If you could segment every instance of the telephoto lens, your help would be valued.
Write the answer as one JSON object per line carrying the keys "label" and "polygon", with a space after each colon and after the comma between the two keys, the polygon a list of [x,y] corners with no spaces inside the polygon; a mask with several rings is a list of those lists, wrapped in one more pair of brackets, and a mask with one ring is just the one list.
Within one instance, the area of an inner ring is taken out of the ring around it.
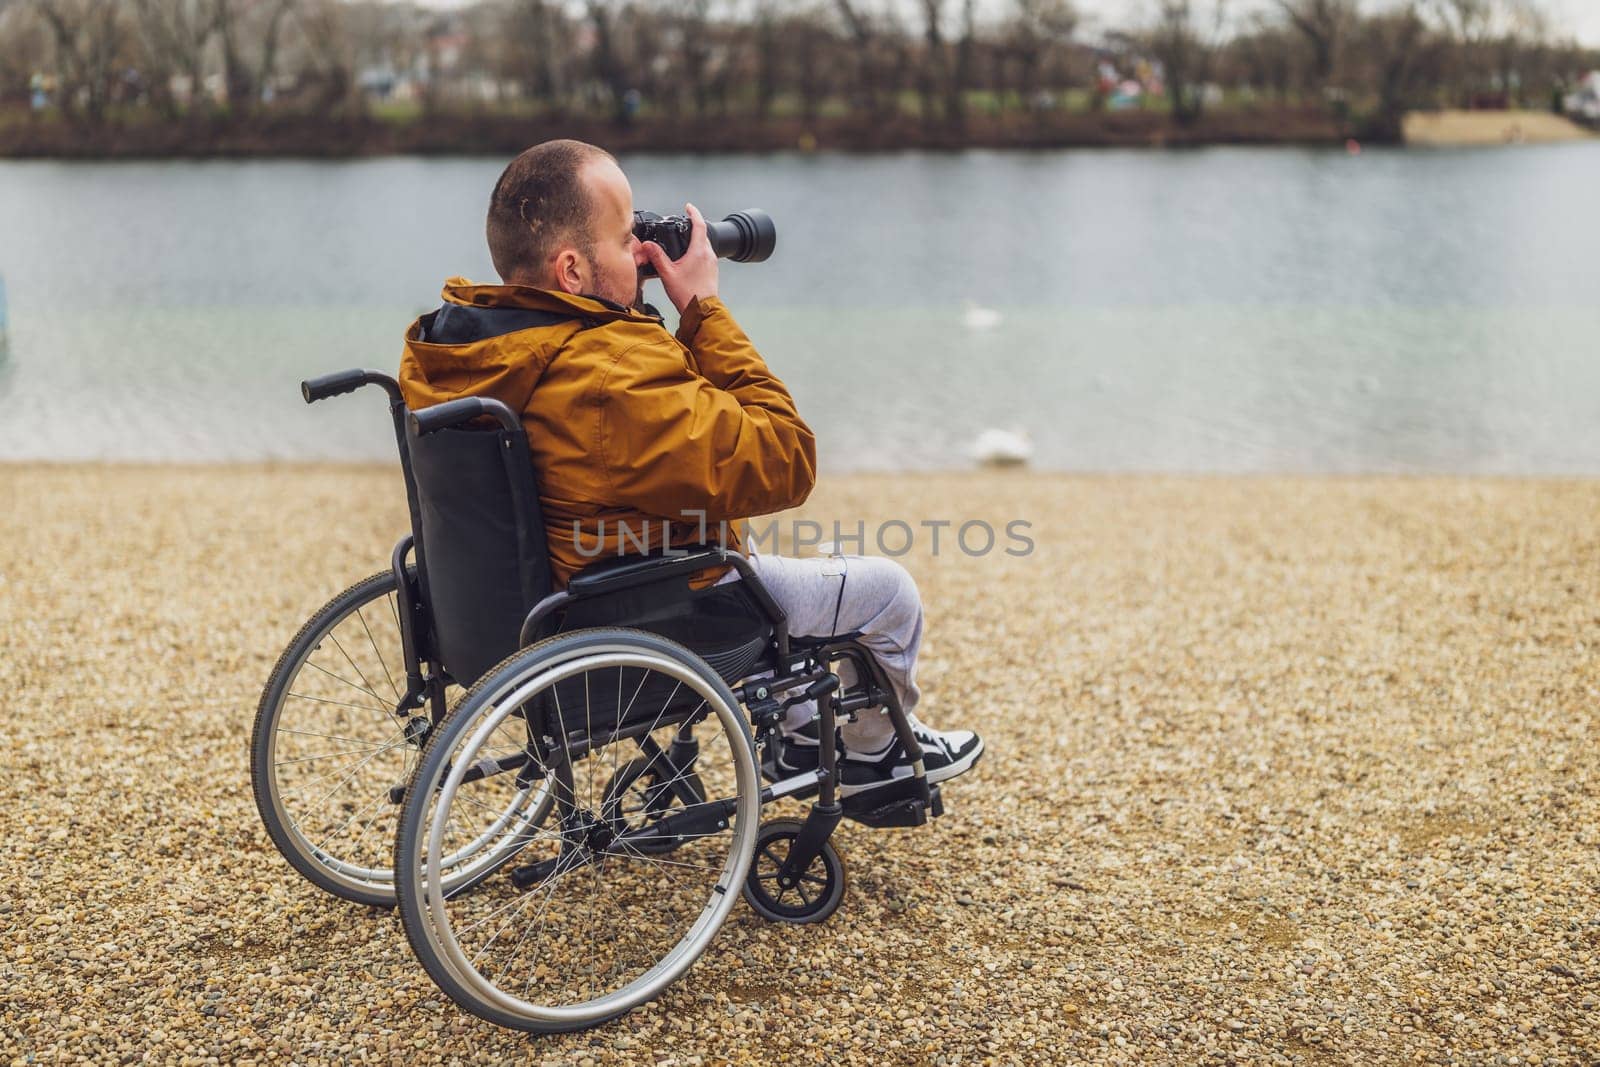
{"label": "telephoto lens", "polygon": [[740,262],[760,262],[769,259],[775,249],[776,239],[775,223],[767,213],[758,209],[730,213],[722,222],[708,224],[708,238],[718,256]]}
{"label": "telephoto lens", "polygon": [[[770,258],[775,248],[776,239],[775,225],[770,215],[758,208],[731,213],[721,221],[707,223],[708,240],[717,256],[740,262],[760,262]],[[692,230],[692,221],[685,215],[660,216],[652,212],[640,211],[634,214],[634,234],[640,241],[653,241],[660,245],[670,259],[677,260],[686,252]],[[653,267],[646,265],[641,272],[646,277],[656,276]]]}

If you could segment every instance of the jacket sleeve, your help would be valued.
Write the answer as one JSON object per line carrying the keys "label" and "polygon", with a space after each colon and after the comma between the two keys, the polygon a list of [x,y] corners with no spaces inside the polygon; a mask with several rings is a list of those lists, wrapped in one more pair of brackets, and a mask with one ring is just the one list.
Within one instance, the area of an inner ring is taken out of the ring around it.
{"label": "jacket sleeve", "polygon": [[678,521],[686,510],[702,511],[711,523],[769,513],[798,505],[807,498],[815,482],[815,440],[784,385],[771,372],[720,300],[700,300],[685,312],[677,341],[667,337],[635,346],[622,353],[607,374],[601,391],[600,450],[614,503]]}

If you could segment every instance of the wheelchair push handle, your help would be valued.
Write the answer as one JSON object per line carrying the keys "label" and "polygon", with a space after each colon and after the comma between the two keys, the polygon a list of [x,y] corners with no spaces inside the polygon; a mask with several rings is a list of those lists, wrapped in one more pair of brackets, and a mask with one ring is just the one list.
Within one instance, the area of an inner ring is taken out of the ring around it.
{"label": "wheelchair push handle", "polygon": [[493,417],[505,431],[514,433],[521,431],[521,424],[517,415],[505,404],[495,399],[482,397],[466,397],[412,412],[409,418],[412,430],[418,436],[423,436],[483,416]]}
{"label": "wheelchair push handle", "polygon": [[301,392],[304,399],[309,404],[334,396],[345,394],[368,384],[377,384],[383,387],[393,402],[400,403],[401,395],[397,382],[391,377],[380,372],[353,368],[302,381]]}

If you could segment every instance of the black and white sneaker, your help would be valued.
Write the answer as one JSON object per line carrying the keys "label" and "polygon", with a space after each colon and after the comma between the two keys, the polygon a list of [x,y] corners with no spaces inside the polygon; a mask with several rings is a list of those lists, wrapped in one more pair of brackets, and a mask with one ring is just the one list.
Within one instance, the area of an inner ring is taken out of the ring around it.
{"label": "black and white sneaker", "polygon": [[[839,762],[839,796],[852,801],[852,806],[871,801],[877,791],[911,779],[914,774],[911,762],[898,740],[894,738],[884,749],[874,753],[846,752]],[[917,722],[912,729],[923,751],[924,770],[929,784],[936,784],[964,773],[978,761],[985,749],[981,737],[972,731],[961,730],[940,732]]]}

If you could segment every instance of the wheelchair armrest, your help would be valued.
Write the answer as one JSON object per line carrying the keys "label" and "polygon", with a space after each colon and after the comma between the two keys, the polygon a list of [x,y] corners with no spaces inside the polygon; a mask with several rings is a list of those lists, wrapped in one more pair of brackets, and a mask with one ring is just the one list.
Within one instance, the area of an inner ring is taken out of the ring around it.
{"label": "wheelchair armrest", "polygon": [[494,417],[507,432],[515,434],[521,427],[517,416],[503,403],[492,398],[474,396],[461,398],[412,412],[409,417],[411,429],[418,437],[483,416]]}
{"label": "wheelchair armrest", "polygon": [[604,595],[639,586],[690,575],[707,568],[734,563],[734,553],[722,548],[711,548],[682,555],[651,554],[646,556],[613,558],[585,568],[569,579],[566,592],[575,599]]}

